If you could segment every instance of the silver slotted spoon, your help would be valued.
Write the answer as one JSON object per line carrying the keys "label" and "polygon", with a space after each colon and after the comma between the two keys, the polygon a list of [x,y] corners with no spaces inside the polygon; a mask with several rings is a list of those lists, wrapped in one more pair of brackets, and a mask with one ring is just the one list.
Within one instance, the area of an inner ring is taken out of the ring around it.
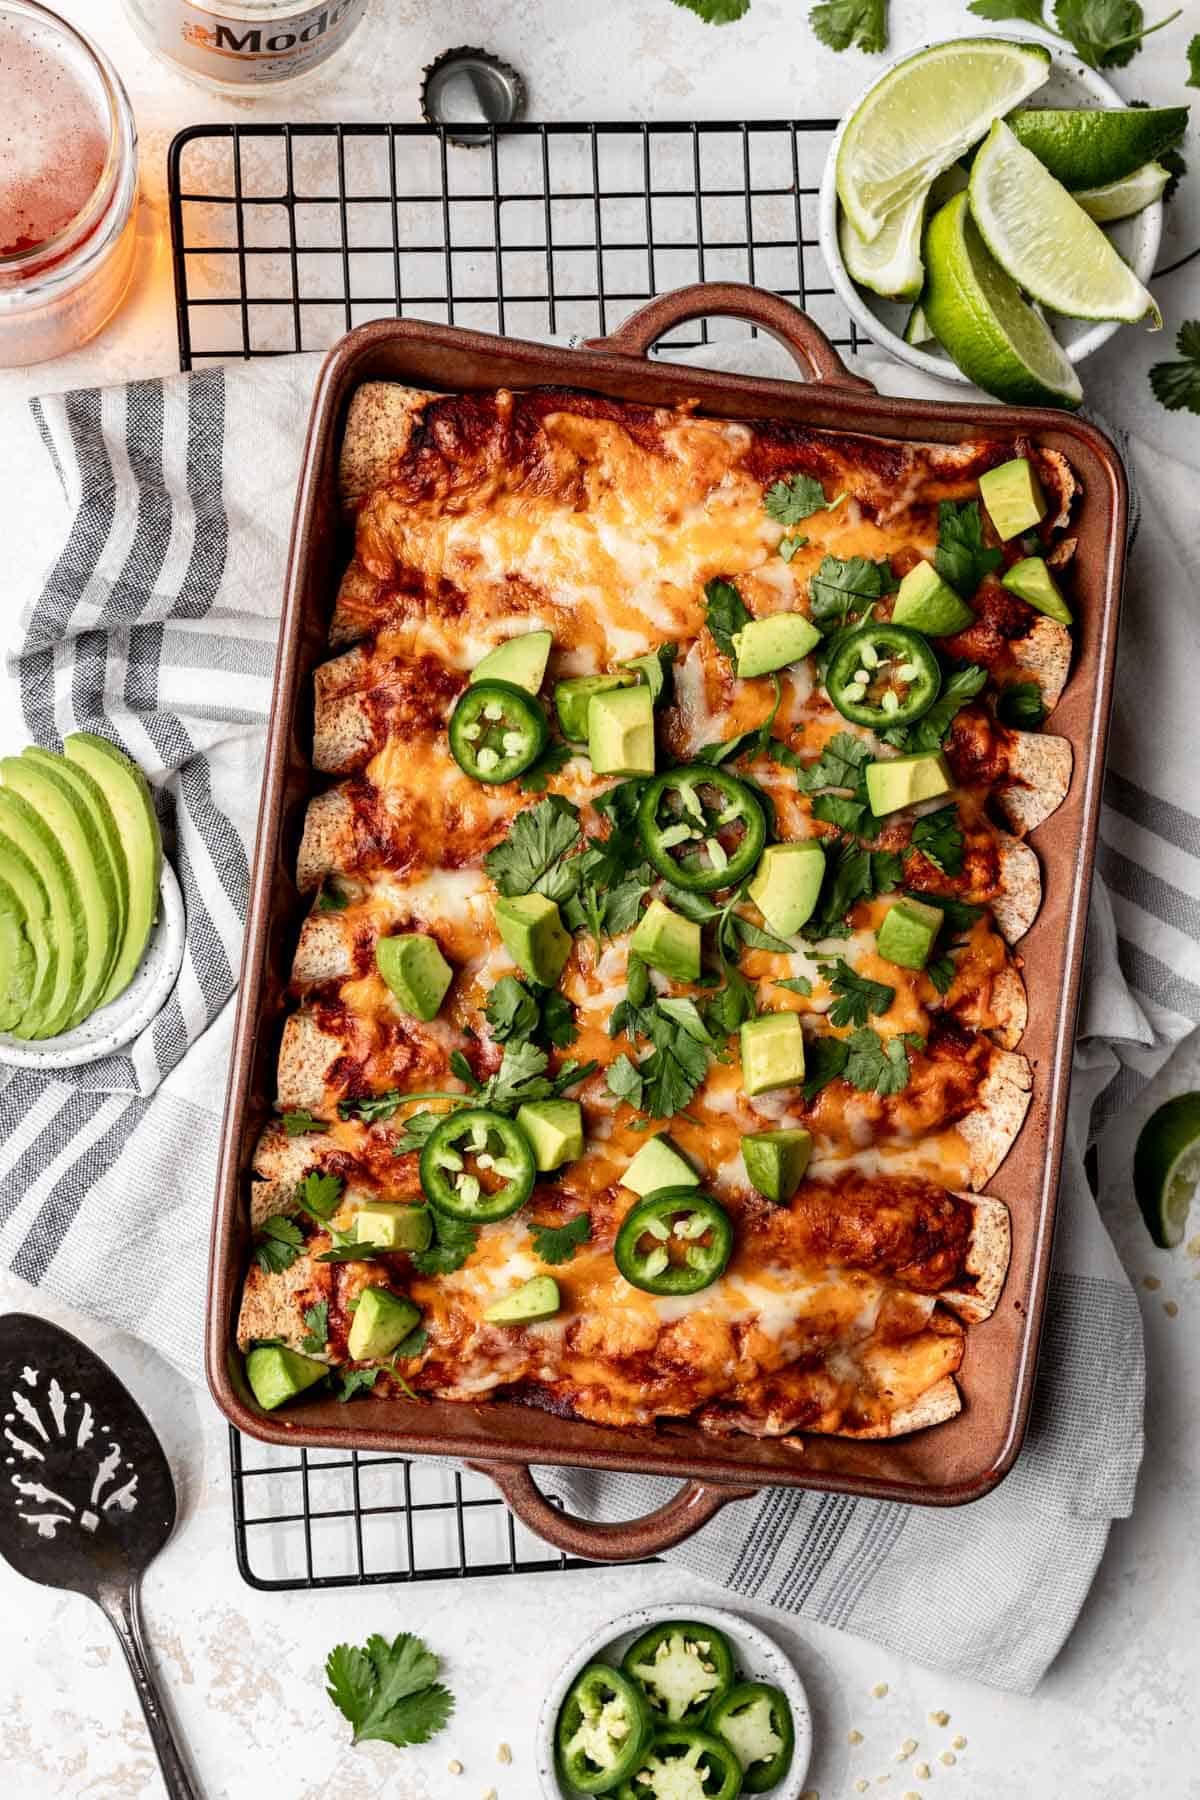
{"label": "silver slotted spoon", "polygon": [[170,1800],[199,1800],[146,1652],[140,1612],[140,1577],[170,1537],[176,1518],[176,1495],[169,1467],[153,1427],[113,1372],[75,1337],[47,1321],[20,1313],[0,1316],[0,1554],[20,1574],[37,1583],[86,1595],[102,1609],[116,1633],[133,1679]]}

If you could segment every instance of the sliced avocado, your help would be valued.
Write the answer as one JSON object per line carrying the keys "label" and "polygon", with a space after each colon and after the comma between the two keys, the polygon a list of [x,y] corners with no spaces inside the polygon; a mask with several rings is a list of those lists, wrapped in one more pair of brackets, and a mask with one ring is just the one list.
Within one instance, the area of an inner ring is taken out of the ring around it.
{"label": "sliced avocado", "polygon": [[588,749],[595,774],[629,775],[654,773],[655,768],[655,749],[653,699],[648,685],[637,685],[592,695],[588,705]]}
{"label": "sliced avocado", "polygon": [[265,1410],[273,1410],[312,1386],[330,1373],[328,1365],[282,1346],[261,1346],[250,1351],[245,1360],[247,1378],[258,1404]]}
{"label": "sliced avocado", "polygon": [[[34,808],[11,791],[0,786],[0,845],[25,859],[34,870],[45,891],[48,909],[48,933],[56,958],[53,985],[44,1016],[35,1029],[31,1021],[30,1034],[38,1039],[60,1034],[73,1015],[82,992],[86,943],[86,925],[79,888],[58,843]],[[17,892],[21,889],[11,866],[5,876]]]}
{"label": "sliced avocado", "polygon": [[1045,615],[1067,626],[1073,625],[1073,615],[1050,570],[1043,558],[1034,556],[1020,560],[1011,566],[1001,579],[1001,585],[1014,593]]}
{"label": "sliced avocado", "polygon": [[561,1308],[561,1294],[557,1283],[552,1277],[540,1275],[532,1278],[503,1299],[494,1303],[484,1311],[483,1317],[487,1322],[497,1324],[531,1324],[554,1317]]}
{"label": "sliced avocado", "polygon": [[571,951],[572,941],[562,923],[557,904],[537,892],[522,896],[497,899],[495,906],[496,921],[501,939],[518,965],[535,981],[546,986],[556,985]]}
{"label": "sliced avocado", "polygon": [[807,922],[816,907],[826,867],[825,849],[817,839],[771,845],[764,851],[754,877],[747,889],[748,895],[759,909],[771,930],[783,937],[790,937]]}
{"label": "sliced avocado", "polygon": [[804,1041],[799,1015],[794,1012],[765,1014],[740,1026],[740,1042],[744,1092],[749,1096],[796,1084],[803,1080],[805,1070]]}
{"label": "sliced avocado", "polygon": [[533,1150],[536,1168],[540,1173],[548,1172],[580,1157],[585,1147],[581,1103],[559,1099],[524,1103],[519,1107],[515,1122],[525,1134]]}
{"label": "sliced avocado", "polygon": [[634,1156],[620,1178],[620,1184],[642,1197],[663,1189],[699,1185],[699,1177],[665,1134],[659,1134],[647,1140]]}
{"label": "sliced avocado", "polygon": [[397,1295],[384,1287],[370,1286],[361,1290],[349,1334],[347,1346],[350,1357],[355,1360],[373,1360],[387,1357],[420,1322],[421,1311],[407,1296]]}
{"label": "sliced avocado", "polygon": [[536,630],[507,640],[488,653],[474,669],[469,678],[469,686],[485,680],[495,680],[508,682],[536,695],[542,685],[553,640],[551,631]]}
{"label": "sliced avocado", "polygon": [[975,613],[942,578],[928,561],[922,560],[903,577],[895,599],[892,621],[929,636],[947,636],[965,629],[975,621]]}
{"label": "sliced avocado", "polygon": [[6,786],[36,810],[44,826],[56,839],[75,878],[81,903],[84,934],[84,962],[82,987],[69,1022],[71,1026],[95,1010],[106,987],[117,944],[118,900],[110,858],[89,812],[77,798],[73,787],[61,779],[56,769],[26,756],[4,758],[0,765],[0,777]]}
{"label": "sliced avocado", "polygon": [[774,672],[802,659],[821,641],[822,634],[803,614],[792,612],[780,612],[758,619],[753,619],[733,637],[736,654],[736,672],[739,677],[750,678]]}
{"label": "sliced avocado", "polygon": [[939,751],[920,751],[872,762],[866,766],[866,783],[869,802],[876,815],[883,815],[951,791],[954,781],[944,755]]}
{"label": "sliced avocado", "polygon": [[924,969],[945,917],[942,909],[906,895],[890,907],[877,931],[877,947],[880,957],[900,967],[915,970]]}
{"label": "sliced avocado", "polygon": [[116,827],[127,876],[126,910],[124,930],[102,1004],[123,991],[137,970],[157,914],[162,860],[161,835],[150,788],[140,769],[111,742],[92,733],[74,733],[63,740],[66,760],[89,776],[104,795]]}
{"label": "sliced avocado", "polygon": [[16,1036],[25,1039],[41,1036],[47,1023],[54,1029],[54,1021],[50,1011],[55,995],[58,954],[50,929],[48,896],[44,885],[29,859],[0,830],[0,880],[13,894],[13,911],[19,915],[35,958],[35,968],[30,997],[21,1015],[6,1027]]}
{"label": "sliced avocado", "polygon": [[595,695],[634,685],[636,677],[631,673],[619,672],[567,678],[557,683],[554,692],[555,705],[562,734],[569,742],[586,743],[588,738],[588,709],[591,700]]}
{"label": "sliced avocado", "polygon": [[8,1031],[24,1017],[33,996],[37,972],[37,960],[32,943],[27,933],[24,911],[13,890],[0,879],[0,1030]]}
{"label": "sliced avocado", "polygon": [[[117,893],[117,950],[123,942],[128,911],[129,876],[117,824],[104,792],[87,771],[61,754],[30,745],[21,753],[72,790],[82,810],[90,816],[102,848],[102,859],[107,861]],[[104,1004],[110,996],[107,986],[97,1005]]]}
{"label": "sliced avocado", "polygon": [[1016,458],[983,473],[979,479],[980,495],[997,534],[1005,541],[1023,532],[1031,530],[1046,514],[1046,502],[1035,472],[1027,458]]}
{"label": "sliced avocado", "polygon": [[403,933],[377,939],[375,947],[375,961],[379,972],[405,1012],[425,1021],[435,1018],[453,979],[453,972],[433,937],[420,933]]}
{"label": "sliced avocado", "polygon": [[421,1205],[380,1202],[368,1202],[355,1209],[353,1230],[356,1241],[383,1249],[414,1252],[427,1249],[432,1239],[432,1225],[429,1209]]}
{"label": "sliced avocado", "polygon": [[671,979],[679,981],[694,981],[699,979],[702,935],[699,923],[682,917],[656,898],[641,916],[630,940],[630,952]]}
{"label": "sliced avocado", "polygon": [[748,1178],[755,1189],[773,1202],[785,1204],[792,1198],[804,1176],[811,1157],[813,1142],[811,1134],[802,1127],[749,1134],[742,1138],[742,1152]]}

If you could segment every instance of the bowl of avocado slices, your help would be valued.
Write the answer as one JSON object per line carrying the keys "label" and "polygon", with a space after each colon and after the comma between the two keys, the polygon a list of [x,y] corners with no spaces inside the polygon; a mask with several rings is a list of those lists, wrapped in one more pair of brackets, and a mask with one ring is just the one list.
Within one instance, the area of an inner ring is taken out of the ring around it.
{"label": "bowl of avocado slices", "polygon": [[0,759],[0,1061],[27,1067],[60,1068],[93,1062],[129,1042],[158,1014],[178,975],[184,946],[184,914],[178,882],[164,856],[151,791],[141,770],[116,746],[94,733],[79,732],[67,736],[61,753],[29,745],[21,754]]}

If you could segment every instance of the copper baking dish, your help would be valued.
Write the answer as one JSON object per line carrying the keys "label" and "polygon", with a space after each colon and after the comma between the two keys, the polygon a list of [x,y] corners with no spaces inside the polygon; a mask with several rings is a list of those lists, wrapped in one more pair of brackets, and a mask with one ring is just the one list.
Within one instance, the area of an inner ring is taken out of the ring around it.
{"label": "copper baking dish", "polygon": [[[491,1476],[525,1524],[569,1553],[618,1560],[645,1556],[681,1540],[728,1502],[772,1485],[812,1488],[923,1504],[954,1505],[980,1497],[1005,1476],[1020,1449],[1028,1415],[1048,1276],[1108,720],[1126,532],[1126,483],[1116,451],[1095,427],[1058,411],[886,398],[848,371],[815,323],[785,301],[749,285],[698,285],[653,300],[611,336],[574,351],[411,320],[374,322],[349,334],[327,358],[318,381],[298,492],[284,602],[212,1239],[207,1335],[207,1375],[220,1408],[239,1429],[271,1443],[458,1457]],[[293,882],[296,850],[314,778],[309,762],[312,669],[327,656],[327,626],[337,582],[351,550],[335,498],[337,452],[348,401],[360,383],[380,378],[445,391],[566,383],[630,401],[670,405],[691,397],[716,417],[782,419],[897,438],[953,442],[980,435],[1008,445],[1024,434],[1068,456],[1084,488],[1078,515],[1076,663],[1052,725],[1074,745],[1075,774],[1065,803],[1033,836],[1044,870],[1044,905],[1021,947],[1031,1005],[1023,1049],[1034,1068],[1034,1099],[1021,1135],[988,1190],[1009,1203],[1013,1228],[1012,1260],[1002,1303],[987,1324],[972,1327],[960,1380],[966,1405],[956,1419],[910,1437],[865,1444],[834,1438],[712,1439],[687,1422],[623,1431],[567,1420],[515,1403],[416,1403],[390,1398],[311,1402],[287,1415],[263,1415],[249,1397],[234,1339],[240,1284],[250,1249],[246,1196],[252,1148],[271,1105],[287,978],[304,905]],[[782,341],[808,379],[803,383],[732,375],[647,360],[651,345],[672,328],[707,314],[745,319]],[[667,1505],[644,1519],[606,1526],[566,1517],[549,1504],[532,1481],[529,1464],[569,1465],[678,1477],[685,1483]]]}

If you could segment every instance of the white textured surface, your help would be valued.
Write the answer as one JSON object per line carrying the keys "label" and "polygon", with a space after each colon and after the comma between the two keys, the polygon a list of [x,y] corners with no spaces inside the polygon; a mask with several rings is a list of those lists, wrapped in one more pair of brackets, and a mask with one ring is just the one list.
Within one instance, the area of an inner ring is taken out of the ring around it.
{"label": "white textured surface", "polygon": [[[210,1402],[132,1341],[71,1318],[8,1278],[0,1278],[0,1306],[40,1310],[83,1333],[130,1384],[161,1430],[181,1487],[182,1527],[146,1583],[148,1628],[208,1800],[361,1800],[385,1793],[401,1800],[476,1800],[494,1785],[501,1800],[533,1800],[533,1732],[543,1689],[578,1638],[633,1605],[721,1596],[664,1568],[298,1594],[259,1594],[242,1585],[233,1564],[224,1430]],[[770,1627],[792,1650],[814,1705],[815,1743],[810,1785],[825,1800],[852,1796],[859,1778],[880,1794],[998,1800],[1200,1795],[1197,1520],[1200,1516],[1200,1263],[1152,1250],[1129,1201],[1108,1223],[1131,1272],[1163,1283],[1142,1293],[1151,1355],[1150,1445],[1135,1518],[1116,1527],[1095,1589],[1070,1645],[1034,1699],[1014,1699],[898,1661],[856,1640],[815,1627]],[[216,118],[415,118],[417,72],[447,42],[485,42],[520,65],[530,82],[532,117],[670,119],[834,113],[862,86],[871,64],[853,51],[837,57],[815,45],[796,0],[755,0],[748,21],[723,33],[706,29],[661,0],[610,0],[602,12],[548,0],[505,7],[469,0],[432,8],[422,0],[382,0],[346,56],[294,97],[233,105],[211,97],[153,62],[134,37],[116,0],[58,0],[63,10],[102,39],[128,82],[142,132],[147,248],[134,298],[111,330],[74,359],[0,377],[0,517],[9,608],[57,530],[56,500],[21,403],[32,392],[170,371],[177,365],[164,206],[166,144],[183,124]],[[30,1587],[0,1566],[0,1762],[4,1791],[28,1800],[129,1800],[162,1792],[126,1674],[104,1622],[85,1602]],[[425,1750],[346,1749],[346,1730],[322,1696],[320,1665],[333,1642],[403,1629],[420,1631],[443,1655],[460,1710],[445,1734]],[[1195,419],[1168,417],[1150,401],[1144,375],[1184,316],[1200,313],[1200,275],[1193,268],[1163,284],[1167,334],[1124,333],[1089,366],[1089,393],[1109,416],[1195,458]],[[1184,19],[1115,78],[1122,92],[1161,103],[1182,101]],[[893,50],[973,25],[957,0],[893,0]],[[1200,180],[1169,214],[1164,260],[1182,253],[1200,232]],[[1128,1137],[1154,1100],[1200,1076],[1200,1052],[1141,1105]],[[15,708],[0,708],[0,741],[19,741]],[[969,1740],[952,1767],[938,1759],[958,1733]],[[904,1766],[892,1759],[909,1736],[920,1746]],[[499,1742],[512,1744],[512,1767],[497,1764]],[[952,1715],[944,1731],[927,1722],[940,1709]],[[451,1756],[466,1765],[459,1779],[446,1773]]]}

